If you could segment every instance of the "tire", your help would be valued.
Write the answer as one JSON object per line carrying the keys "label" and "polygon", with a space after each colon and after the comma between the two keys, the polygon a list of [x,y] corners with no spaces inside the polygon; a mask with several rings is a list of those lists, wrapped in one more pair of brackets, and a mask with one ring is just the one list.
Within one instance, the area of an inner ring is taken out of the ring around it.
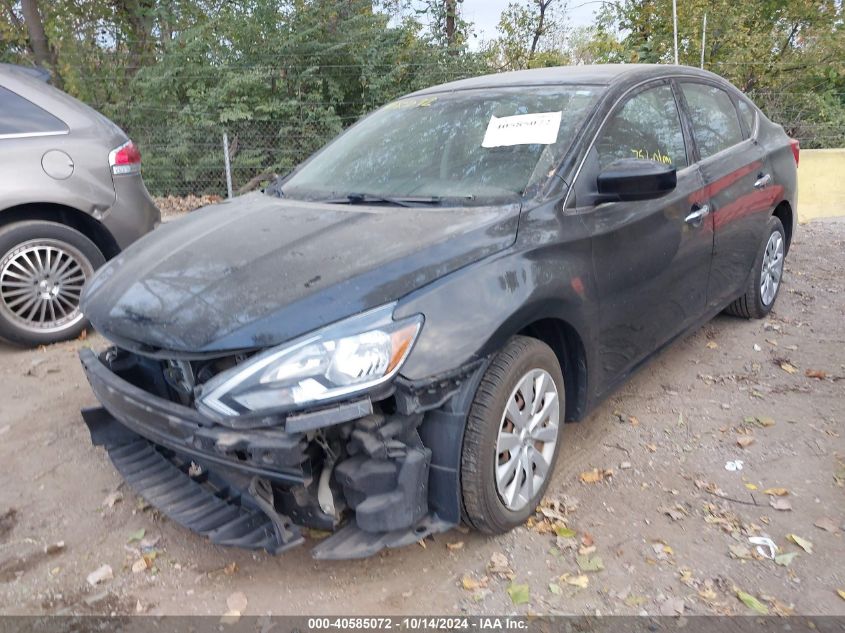
{"label": "tire", "polygon": [[83,284],[90,278],[94,271],[105,263],[104,256],[94,243],[80,232],[62,224],[46,221],[22,221],[0,228],[0,337],[11,343],[23,346],[34,346],[52,343],[77,337],[89,325],[77,307]]}
{"label": "tire", "polygon": [[[523,523],[535,510],[550,481],[558,455],[565,408],[564,381],[559,362],[551,348],[539,340],[517,335],[511,339],[492,361],[481,381],[469,411],[462,445],[461,468],[461,487],[464,523],[488,535],[504,533]],[[536,385],[535,379],[544,372],[544,382],[539,408],[549,418],[543,418],[535,431],[537,437],[551,437],[552,420],[555,421],[554,445],[530,438],[518,439],[519,428],[510,422],[511,412],[506,410],[509,406],[528,410],[529,398],[533,400],[536,389],[526,389],[527,397],[521,395],[521,385]],[[509,506],[506,500],[513,489],[497,481],[497,472],[520,455],[527,455],[532,473],[531,495],[520,482],[528,483],[525,470],[518,465],[511,485],[522,489]],[[505,441],[523,441],[511,451],[500,452],[500,436]],[[539,456],[548,464],[541,484],[536,481]],[[550,400],[551,384],[556,391],[556,404]]]}
{"label": "tire", "polygon": [[[767,316],[773,307],[782,284],[784,261],[786,249],[786,241],[784,229],[779,218],[772,216],[768,221],[765,236],[753,265],[754,267],[749,277],[748,285],[743,295],[728,306],[724,311],[731,315],[748,319],[754,318],[759,319]],[[777,240],[778,236],[780,241],[780,260],[777,283],[774,288],[774,292],[767,303],[764,299],[763,282],[763,263],[771,240]]]}

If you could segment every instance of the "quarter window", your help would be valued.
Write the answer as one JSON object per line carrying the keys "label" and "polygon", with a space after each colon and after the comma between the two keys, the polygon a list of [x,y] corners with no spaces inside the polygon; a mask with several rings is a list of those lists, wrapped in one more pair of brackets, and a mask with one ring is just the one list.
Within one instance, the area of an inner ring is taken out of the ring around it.
{"label": "quarter window", "polygon": [[679,169],[687,166],[686,150],[677,105],[671,88],[667,85],[664,85],[645,90],[631,97],[609,121],[602,133],[596,146],[601,168],[619,159],[634,158],[649,159],[672,165]]}
{"label": "quarter window", "polygon": [[702,160],[742,141],[743,138],[736,109],[730,97],[725,91],[710,85],[691,83],[683,83],[682,88],[689,110],[696,142]]}
{"label": "quarter window", "polygon": [[67,126],[60,120],[21,96],[5,88],[0,85],[0,136],[9,135],[52,132],[62,132],[67,131]]}
{"label": "quarter window", "polygon": [[753,108],[744,101],[742,100],[738,100],[738,108],[739,114],[745,126],[748,138],[754,134],[756,116]]}

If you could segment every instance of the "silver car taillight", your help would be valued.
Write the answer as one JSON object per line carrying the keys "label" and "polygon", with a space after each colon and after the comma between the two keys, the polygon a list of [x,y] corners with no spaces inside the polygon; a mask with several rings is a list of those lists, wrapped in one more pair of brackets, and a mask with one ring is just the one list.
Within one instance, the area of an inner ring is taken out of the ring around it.
{"label": "silver car taillight", "polygon": [[141,167],[141,154],[136,145],[130,140],[109,152],[109,164],[114,175],[122,175],[140,173]]}

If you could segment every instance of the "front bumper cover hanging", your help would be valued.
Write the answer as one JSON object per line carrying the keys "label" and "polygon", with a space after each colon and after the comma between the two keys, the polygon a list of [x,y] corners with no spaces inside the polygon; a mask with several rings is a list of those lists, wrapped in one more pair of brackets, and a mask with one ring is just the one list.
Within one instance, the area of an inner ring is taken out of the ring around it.
{"label": "front bumper cover hanging", "polygon": [[431,451],[422,444],[417,429],[422,415],[368,415],[349,424],[346,458],[338,463],[332,476],[354,518],[343,525],[320,509],[315,478],[309,466],[308,445],[305,433],[288,433],[280,429],[233,430],[215,425],[193,409],[150,394],[113,373],[91,350],[82,350],[79,355],[93,391],[103,406],[82,411],[94,444],[105,446],[112,462],[133,490],[177,523],[208,537],[214,543],[278,553],[304,542],[299,523],[337,531],[311,549],[317,559],[359,558],[372,555],[386,547],[401,547],[455,526],[429,510],[427,499]]}

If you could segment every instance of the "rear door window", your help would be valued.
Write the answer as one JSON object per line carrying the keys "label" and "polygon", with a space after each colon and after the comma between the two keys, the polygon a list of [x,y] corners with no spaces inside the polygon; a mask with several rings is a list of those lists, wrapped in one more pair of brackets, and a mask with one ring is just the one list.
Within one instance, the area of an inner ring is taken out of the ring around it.
{"label": "rear door window", "polygon": [[18,135],[46,133],[59,133],[67,131],[67,126],[59,119],[43,109],[37,106],[28,100],[5,88],[0,85],[0,137],[8,135]]}
{"label": "rear door window", "polygon": [[681,86],[687,103],[695,137],[701,159],[705,159],[742,141],[743,137],[737,112],[733,102],[727,92],[714,86],[696,83],[682,83]]}
{"label": "rear door window", "polygon": [[672,165],[679,169],[687,166],[687,157],[678,108],[671,87],[667,85],[661,85],[638,93],[627,100],[622,107],[610,119],[602,132],[596,145],[600,168],[620,159],[633,158],[648,159]]}

